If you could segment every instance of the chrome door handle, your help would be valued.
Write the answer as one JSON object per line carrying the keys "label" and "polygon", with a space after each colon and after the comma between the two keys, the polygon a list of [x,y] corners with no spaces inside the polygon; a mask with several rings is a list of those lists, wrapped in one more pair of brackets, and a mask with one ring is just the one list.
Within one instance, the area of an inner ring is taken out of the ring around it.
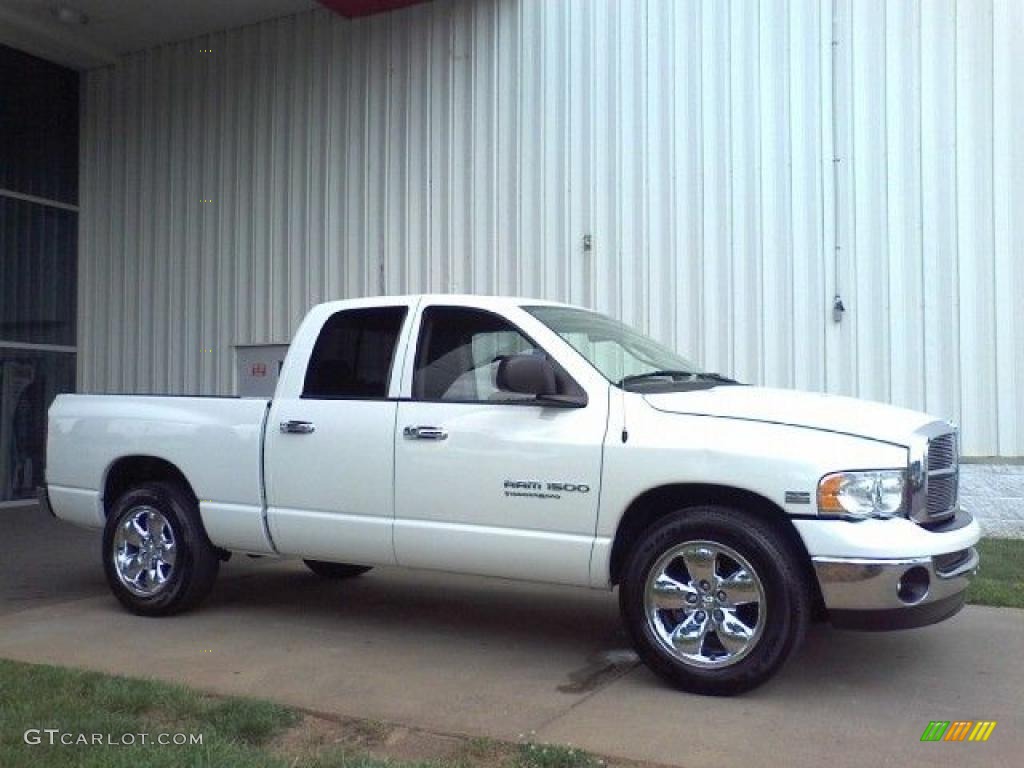
{"label": "chrome door handle", "polygon": [[288,420],[280,423],[280,430],[282,433],[301,434],[309,434],[315,432],[315,426],[312,422],[297,420]]}
{"label": "chrome door handle", "polygon": [[444,429],[430,426],[406,426],[403,430],[404,437],[408,439],[437,440],[447,440],[448,434]]}

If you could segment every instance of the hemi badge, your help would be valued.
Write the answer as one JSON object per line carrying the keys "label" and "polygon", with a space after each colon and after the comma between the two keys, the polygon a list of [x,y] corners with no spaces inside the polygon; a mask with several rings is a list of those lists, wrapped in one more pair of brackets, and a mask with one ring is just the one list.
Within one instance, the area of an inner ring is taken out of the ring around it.
{"label": "hemi badge", "polygon": [[808,492],[786,491],[785,494],[785,502],[791,504],[810,504],[811,500],[811,494]]}

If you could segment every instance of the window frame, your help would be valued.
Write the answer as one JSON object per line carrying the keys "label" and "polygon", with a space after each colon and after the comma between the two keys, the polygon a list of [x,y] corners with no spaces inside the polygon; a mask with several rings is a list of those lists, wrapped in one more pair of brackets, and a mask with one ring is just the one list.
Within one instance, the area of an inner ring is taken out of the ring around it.
{"label": "window frame", "polygon": [[[331,313],[321,324],[307,358],[299,395],[299,400],[324,401],[348,401],[385,402],[399,399],[389,395],[400,358],[399,351],[403,336],[411,317],[410,306],[406,304],[388,304],[347,307],[339,309]],[[401,321],[398,326],[383,388],[384,395],[362,396],[352,394],[342,395],[311,395],[306,392],[306,379],[312,366],[320,339],[328,325],[338,315],[356,312],[380,311],[381,310],[397,310],[401,312]]]}
{"label": "window frame", "polygon": [[573,408],[587,408],[590,403],[590,398],[585,387],[567,370],[547,348],[537,342],[535,338],[510,318],[498,312],[478,306],[459,304],[443,304],[435,303],[420,307],[415,328],[416,338],[415,348],[409,370],[409,395],[398,399],[405,401],[420,403],[511,406],[522,407],[561,408],[557,404],[525,398],[521,400],[475,400],[431,398],[416,396],[416,383],[419,367],[419,362],[425,341],[424,330],[428,313],[433,309],[470,311],[486,315],[502,322],[518,333],[529,343],[542,352],[547,358],[584,396],[587,403]]}

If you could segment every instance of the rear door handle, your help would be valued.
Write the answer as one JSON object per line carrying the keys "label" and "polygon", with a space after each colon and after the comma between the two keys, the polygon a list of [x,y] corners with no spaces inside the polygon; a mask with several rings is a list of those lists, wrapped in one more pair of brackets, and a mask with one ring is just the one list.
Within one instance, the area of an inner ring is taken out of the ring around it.
{"label": "rear door handle", "polygon": [[406,426],[403,430],[404,437],[408,439],[435,440],[447,440],[448,434],[444,429],[430,426]]}
{"label": "rear door handle", "polygon": [[280,423],[280,430],[282,433],[301,434],[309,434],[315,432],[315,426],[312,422],[299,420],[288,420]]}

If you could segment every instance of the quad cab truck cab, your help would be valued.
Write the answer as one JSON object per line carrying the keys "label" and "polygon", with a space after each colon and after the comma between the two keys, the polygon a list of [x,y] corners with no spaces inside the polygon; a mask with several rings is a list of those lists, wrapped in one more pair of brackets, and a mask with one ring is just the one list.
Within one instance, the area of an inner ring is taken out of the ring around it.
{"label": "quad cab truck cab", "polygon": [[978,563],[979,525],[958,504],[958,434],[951,425],[919,412],[843,397],[745,386],[709,372],[613,319],[583,309],[531,299],[430,295],[338,301],[312,308],[290,346],[273,399],[61,394],[48,412],[47,484],[40,499],[58,518],[103,530],[103,565],[111,589],[127,610],[146,615],[169,615],[193,607],[211,591],[220,563],[233,552],[303,559],[314,573],[331,579],[357,576],[375,566],[400,566],[618,590],[623,620],[641,658],[662,677],[687,691],[729,695],[753,688],[774,674],[798,646],[812,617],[823,616],[839,627],[890,629],[935,623],[957,613]]}

